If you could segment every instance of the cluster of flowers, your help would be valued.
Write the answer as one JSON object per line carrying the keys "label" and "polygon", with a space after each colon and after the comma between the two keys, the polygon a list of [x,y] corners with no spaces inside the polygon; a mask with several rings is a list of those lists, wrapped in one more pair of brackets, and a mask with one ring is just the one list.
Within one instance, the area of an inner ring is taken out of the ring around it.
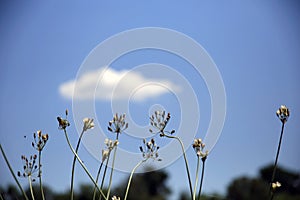
{"label": "cluster of flowers", "polygon": [[[66,109],[65,115],[66,115],[65,119],[61,117],[57,117],[58,124],[58,128],[64,131],[68,144],[74,156],[72,168],[71,187],[71,200],[74,199],[73,185],[75,164],[77,160],[95,185],[93,199],[96,199],[97,191],[100,199],[108,200],[110,197],[110,192],[116,152],[119,144],[119,135],[129,127],[125,120],[126,118],[125,114],[115,114],[112,120],[108,122],[107,128],[109,132],[116,134],[116,140],[106,139],[104,140],[105,147],[102,151],[102,158],[96,179],[91,175],[87,168],[78,155],[79,146],[84,133],[95,127],[94,120],[90,118],[84,118],[82,132],[78,140],[76,149],[73,148],[68,138],[67,128],[70,126],[70,122],[67,120],[68,112]],[[193,147],[198,161],[194,188],[192,186],[191,178],[187,159],[181,139],[174,134],[175,130],[169,131],[165,130],[171,118],[171,114],[164,111],[155,111],[153,115],[150,118],[150,125],[153,127],[149,129],[150,133],[171,139],[177,140],[181,146],[186,168],[190,191],[192,200],[196,200],[196,192],[198,181],[198,172],[200,159],[202,162],[202,173],[198,195],[198,200],[200,199],[204,170],[204,165],[210,151],[205,150],[205,143],[199,138],[195,138],[191,146]],[[39,154],[34,154],[28,157],[22,154],[21,159],[24,162],[22,171],[18,171],[17,174],[20,177],[28,177],[32,199],[34,200],[34,194],[31,183],[35,180],[34,176],[39,178],[42,199],[45,200],[42,184],[41,173],[41,154],[49,138],[49,134],[43,134],[41,130],[40,130],[33,134],[33,139],[32,146]],[[139,149],[142,154],[142,159],[133,169],[129,178],[125,195],[123,199],[126,200],[129,191],[133,173],[143,163],[150,159],[161,161],[158,152],[160,148],[152,137],[148,142],[144,138]],[[273,199],[274,193],[276,189],[282,185],[279,182],[274,180],[279,152],[284,128],[284,126],[290,115],[289,109],[283,105],[277,110],[276,114],[282,123],[282,129],[275,162],[272,179],[270,185],[270,199]],[[113,158],[107,194],[105,195],[102,190],[104,178],[105,179],[108,162],[112,152],[113,152]],[[30,200],[29,199],[16,178],[0,143],[0,149],[10,170],[26,200]],[[105,167],[100,188],[98,185],[99,176],[103,165],[105,165]],[[117,196],[112,196],[111,200],[121,200],[121,198]]]}

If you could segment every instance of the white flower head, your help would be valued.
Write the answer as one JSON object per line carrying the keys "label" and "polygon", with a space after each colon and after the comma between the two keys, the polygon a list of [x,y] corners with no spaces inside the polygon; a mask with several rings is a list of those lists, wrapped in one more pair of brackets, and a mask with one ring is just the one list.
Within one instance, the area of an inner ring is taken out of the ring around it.
{"label": "white flower head", "polygon": [[113,195],[112,200],[121,200],[120,197],[114,196]]}
{"label": "white flower head", "polygon": [[275,189],[281,187],[281,183],[277,181],[278,182],[272,183],[272,188]]}
{"label": "white flower head", "polygon": [[93,129],[95,125],[93,121],[93,119],[89,118],[84,118],[83,120],[84,126],[83,127],[83,131],[87,131],[89,129]]}
{"label": "white flower head", "polygon": [[104,162],[108,157],[110,153],[110,151],[108,150],[102,150],[102,162]]}
{"label": "white flower head", "polygon": [[198,139],[194,139],[194,141],[193,145],[192,145],[198,157],[199,155],[201,158],[205,158],[207,157],[209,152],[206,150],[204,153],[205,144],[199,137]]}

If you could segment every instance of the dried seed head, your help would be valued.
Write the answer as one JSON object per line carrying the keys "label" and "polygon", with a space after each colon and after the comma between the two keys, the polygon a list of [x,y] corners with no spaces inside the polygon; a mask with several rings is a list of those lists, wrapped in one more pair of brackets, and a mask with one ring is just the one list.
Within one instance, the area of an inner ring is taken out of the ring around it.
{"label": "dried seed head", "polygon": [[192,145],[193,149],[194,148],[196,155],[202,158],[202,159],[206,159],[206,156],[207,158],[209,152],[206,150],[205,152],[203,151],[205,147],[205,143],[202,142],[202,139],[198,138],[199,139],[194,139],[194,143]]}
{"label": "dried seed head", "polygon": [[57,119],[59,123],[59,129],[62,129],[60,130],[65,129],[69,126],[70,126],[70,124],[68,120],[66,119],[62,119],[61,117],[57,117]]}
{"label": "dried seed head", "polygon": [[159,146],[157,146],[154,139],[153,138],[149,141],[147,143],[145,139],[143,139],[143,146],[140,146],[139,148],[142,153],[143,158],[146,159],[153,158],[151,159],[156,159],[158,160],[159,161],[162,159],[157,159],[158,158],[159,156],[158,152],[159,148]]}
{"label": "dried seed head", "polygon": [[276,112],[277,117],[281,120],[282,123],[285,123],[288,119],[290,115],[289,109],[284,105],[281,105],[281,106]]}
{"label": "dried seed head", "polygon": [[123,114],[119,116],[118,113],[116,113],[113,118],[108,124],[108,129],[110,132],[117,133],[117,134],[121,133],[128,128],[128,123],[125,122],[125,114]]}

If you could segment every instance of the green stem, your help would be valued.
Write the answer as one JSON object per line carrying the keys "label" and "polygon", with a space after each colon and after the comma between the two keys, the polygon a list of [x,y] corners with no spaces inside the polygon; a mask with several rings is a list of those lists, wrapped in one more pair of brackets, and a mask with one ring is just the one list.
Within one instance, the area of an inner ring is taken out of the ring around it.
{"label": "green stem", "polygon": [[28,176],[29,185],[31,194],[32,200],[36,200],[35,199],[32,186],[31,176]]}
{"label": "green stem", "polygon": [[41,151],[39,151],[39,175],[38,173],[39,177],[39,182],[40,188],[42,199],[42,200],[46,200],[45,199],[43,188],[42,182],[41,169]]}
{"label": "green stem", "polygon": [[184,148],[184,146],[180,138],[176,137],[177,136],[172,136],[164,134],[162,135],[168,138],[176,139],[180,143],[184,158],[186,169],[187,174],[188,176],[189,186],[191,198],[193,198],[193,192],[192,185],[191,181],[190,172],[187,159],[186,154]]}
{"label": "green stem", "polygon": [[202,187],[203,183],[204,175],[205,163],[207,156],[206,156],[201,159],[203,164],[202,165],[202,172],[200,184],[198,195],[198,200],[200,200],[201,196]]}
{"label": "green stem", "polygon": [[[71,200],[75,199],[74,198],[74,176],[75,166],[76,160],[76,156],[74,155],[72,166],[71,179],[71,192],[70,190],[71,196]],[[83,129],[78,140],[77,145],[75,151],[77,155],[79,148],[80,144],[84,131]]]}
{"label": "green stem", "polygon": [[[108,165],[110,156],[110,152],[107,158],[105,167],[104,172],[102,178],[100,189],[102,190],[104,183],[104,182],[106,175]],[[99,200],[103,199],[102,198],[102,197],[100,194]]]}
{"label": "green stem", "polygon": [[70,142],[68,137],[66,129],[64,129],[65,136],[68,144],[72,152],[75,156],[80,164],[84,170],[95,186],[100,193],[104,198],[106,200],[107,200],[107,199],[103,193],[103,191],[99,189],[99,186],[98,188],[97,184],[90,173],[86,167],[83,162],[75,151]]}
{"label": "green stem", "polygon": [[[100,174],[103,164],[103,162],[101,162],[100,166],[97,173],[96,180],[95,179],[96,183],[98,183],[98,181]],[[93,200],[95,200],[96,196],[96,191],[97,191],[95,186],[93,193]]]}
{"label": "green stem", "polygon": [[10,171],[10,172],[12,175],[19,188],[23,195],[26,200],[30,200],[29,199],[22,187],[19,182],[16,176],[13,171],[11,166],[9,162],[3,149],[1,143],[0,145],[0,149],[6,163]]}
{"label": "green stem", "polygon": [[135,171],[143,162],[147,161],[147,159],[140,161],[133,169],[130,175],[128,182],[126,191],[124,199],[125,200],[127,199],[127,197],[129,190],[132,178]]}
{"label": "green stem", "polygon": [[277,149],[276,158],[274,164],[274,165],[271,181],[269,191],[270,196],[270,200],[272,200],[274,195],[273,193],[274,193],[273,189],[272,188],[272,183],[274,182],[277,166],[278,159],[281,146],[283,134],[284,132],[284,128],[285,122],[282,122],[282,126],[281,131],[279,142]]}
{"label": "green stem", "polygon": [[194,186],[193,195],[193,200],[197,199],[196,198],[196,190],[198,182],[199,169],[200,163],[200,156],[197,156],[197,164],[196,173],[196,177]]}
{"label": "green stem", "polygon": [[[112,180],[114,169],[115,159],[116,157],[117,145],[114,150],[114,153],[113,158],[111,171],[110,176],[108,190],[107,194],[106,199],[110,199],[109,198],[111,188]],[[120,133],[117,133],[116,140],[118,140],[119,134]]]}

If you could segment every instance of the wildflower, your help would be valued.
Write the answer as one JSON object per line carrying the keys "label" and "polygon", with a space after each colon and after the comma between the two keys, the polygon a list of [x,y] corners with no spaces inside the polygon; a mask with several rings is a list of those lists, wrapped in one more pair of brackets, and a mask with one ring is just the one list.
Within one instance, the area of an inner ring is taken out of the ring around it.
{"label": "wildflower", "polygon": [[110,151],[116,146],[119,144],[118,140],[116,140],[114,141],[106,138],[104,142],[106,146]]}
{"label": "wildflower", "polygon": [[94,124],[93,119],[88,118],[84,118],[83,120],[84,126],[83,127],[83,131],[87,131],[89,129],[93,129],[94,128]]}
{"label": "wildflower", "polygon": [[126,129],[128,128],[128,123],[125,122],[125,114],[118,116],[118,114],[116,113],[113,118],[109,123],[108,130],[111,132],[116,133],[118,134],[122,132]]}
{"label": "wildflower", "polygon": [[102,150],[102,162],[104,162],[108,157],[110,153],[110,151],[108,150]]}
{"label": "wildflower", "polygon": [[277,117],[283,122],[281,123],[285,123],[287,120],[290,114],[289,110],[285,105],[281,105],[281,106],[276,112]]}
{"label": "wildflower", "polygon": [[59,129],[64,130],[62,129],[66,129],[69,125],[70,127],[70,124],[68,120],[66,119],[62,119],[61,117],[57,117],[57,119],[59,123]]}
{"label": "wildflower", "polygon": [[107,149],[103,150],[102,151],[102,162],[103,162],[109,157],[110,153],[113,149],[115,147],[119,144],[118,140],[116,140],[114,141],[106,138],[104,142],[106,146]]}
{"label": "wildflower", "polygon": [[277,181],[278,182],[272,183],[272,189],[275,190],[277,188],[281,187],[281,183]]}
{"label": "wildflower", "polygon": [[193,145],[192,145],[197,155],[198,156],[202,157],[204,159],[207,157],[208,153],[208,151],[203,152],[203,151],[205,147],[205,142],[204,144],[200,138],[198,139],[194,139],[194,141]]}
{"label": "wildflower", "polygon": [[[66,119],[62,119],[62,118],[58,116],[57,119],[59,123],[59,127],[58,128],[62,130],[64,129],[65,130],[69,125],[70,127],[70,124],[68,120]],[[66,109],[65,114],[67,119],[68,114],[68,110]]]}
{"label": "wildflower", "polygon": [[[38,166],[36,164],[37,155],[31,155],[29,159],[24,155],[22,155],[21,158],[24,163],[23,168],[23,172],[22,174],[19,170],[18,172],[18,176],[21,177],[30,177],[35,173],[38,171]],[[34,181],[35,181],[35,179],[31,180]]]}
{"label": "wildflower", "polygon": [[[157,146],[154,139],[153,138],[149,141],[147,143],[145,139],[143,139],[143,141],[144,147],[141,146],[139,147],[141,152],[142,152],[142,155],[144,159],[153,158],[154,160],[160,156],[158,154],[159,146]],[[161,161],[161,159],[158,159],[158,161]]]}
{"label": "wildflower", "polygon": [[[165,111],[155,111],[153,115],[150,118],[150,122],[151,126],[152,126],[157,129],[161,134],[162,137],[164,134],[164,130],[170,119],[170,113],[166,113],[168,114],[166,115]],[[173,130],[169,133],[173,134],[175,131]],[[152,129],[148,130],[152,133],[153,133],[153,131]]]}
{"label": "wildflower", "polygon": [[36,134],[35,132],[33,135],[34,139],[34,142],[32,142],[32,148],[33,146],[36,150],[41,151],[42,151],[47,142],[49,137],[48,134],[42,134],[42,131],[40,130],[38,130]]}
{"label": "wildflower", "polygon": [[114,196],[113,195],[112,200],[121,200],[120,197]]}

